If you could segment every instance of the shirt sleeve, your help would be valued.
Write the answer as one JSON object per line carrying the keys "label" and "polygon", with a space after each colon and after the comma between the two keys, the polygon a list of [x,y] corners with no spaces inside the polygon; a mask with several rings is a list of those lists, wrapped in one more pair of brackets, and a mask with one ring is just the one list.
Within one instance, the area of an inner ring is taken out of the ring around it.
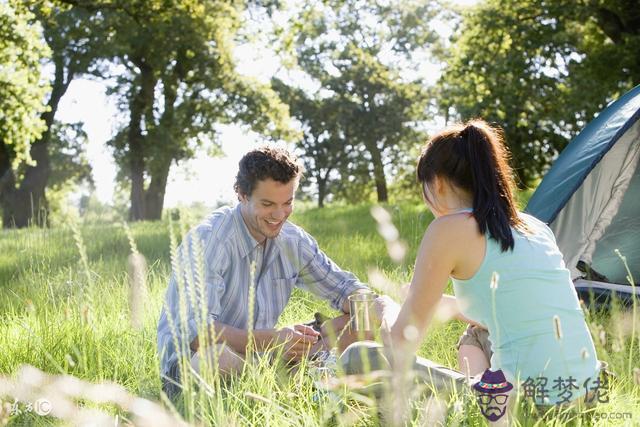
{"label": "shirt sleeve", "polygon": [[187,348],[198,334],[202,326],[212,323],[220,314],[220,297],[225,289],[223,274],[226,267],[225,247],[216,239],[210,237],[206,227],[198,227],[187,234],[172,260],[172,272],[165,299],[165,306],[163,310],[166,318],[165,335],[171,337],[166,342],[168,353],[176,353],[174,334],[179,348]]}
{"label": "shirt sleeve", "polygon": [[309,291],[321,298],[329,301],[333,308],[341,310],[345,299],[350,295],[360,289],[368,289],[368,287],[357,279],[355,275],[339,268],[324,252],[320,250],[316,241],[309,235],[304,233],[301,243],[301,257],[303,261],[303,267],[299,273],[296,286]]}

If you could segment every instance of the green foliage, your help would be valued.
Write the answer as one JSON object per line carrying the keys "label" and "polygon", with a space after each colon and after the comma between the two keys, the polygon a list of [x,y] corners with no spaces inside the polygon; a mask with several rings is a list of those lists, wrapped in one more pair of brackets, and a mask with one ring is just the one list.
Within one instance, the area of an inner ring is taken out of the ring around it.
{"label": "green foliage", "polygon": [[49,183],[50,188],[55,189],[67,185],[77,186],[83,184],[93,185],[93,179],[91,173],[91,168],[86,154],[87,136],[83,128],[82,123],[65,123],[55,122],[50,131],[51,135],[50,155],[52,167]]}
{"label": "green foliage", "polygon": [[81,222],[86,225],[94,225],[119,223],[126,221],[129,204],[127,195],[121,187],[116,186],[113,203],[105,203],[100,201],[95,192],[91,192],[80,197],[77,213]]}
{"label": "green foliage", "polygon": [[[640,28],[637,16],[638,2],[610,1],[576,1],[558,0],[542,2],[533,0],[523,1],[488,0],[468,9],[462,14],[462,22],[453,34],[451,49],[440,58],[447,65],[440,83],[439,106],[446,118],[466,119],[481,117],[504,128],[507,143],[511,150],[521,185],[527,185],[540,176],[572,137],[608,102],[640,82],[640,67],[636,59],[640,56],[638,39]],[[607,20],[618,24],[618,39],[607,30]]]}
{"label": "green foliage", "polygon": [[[72,125],[65,130],[55,123],[59,103],[75,77],[94,71],[104,50],[104,41],[108,33],[104,16],[78,8],[71,8],[49,0],[28,0],[20,2],[21,7],[30,11],[29,25],[44,29],[41,36],[52,53],[46,63],[50,72],[50,91],[46,105],[47,109],[40,116],[46,128],[30,148],[31,164],[20,169],[17,174],[7,174],[7,185],[4,191],[0,191],[0,202],[3,212],[3,226],[24,227],[31,224],[48,225],[51,214],[50,209],[60,210],[65,202],[63,193],[79,181],[86,179],[89,173],[89,165],[81,154],[80,141],[87,142],[79,133],[80,125]],[[60,138],[57,132],[68,134],[65,138]]]}
{"label": "green foliage", "polygon": [[302,124],[304,136],[299,145],[320,194],[320,202],[330,192],[334,197],[357,201],[366,199],[373,180],[379,201],[386,201],[388,197],[386,174],[394,175],[402,162],[402,154],[423,137],[416,124],[427,118],[427,95],[422,81],[406,71],[411,68],[412,55],[437,40],[428,23],[435,13],[434,7],[415,2],[368,3],[348,0],[349,1],[307,2],[290,24],[290,32],[283,32],[283,50],[295,59],[295,64],[312,82],[312,88],[294,88],[278,81],[276,87],[289,105],[292,113]]}
{"label": "green foliage", "polygon": [[[126,120],[109,143],[115,150],[115,159],[121,170],[120,176],[131,182],[132,219],[160,218],[167,178],[172,163],[193,157],[199,145],[207,145],[209,153],[220,153],[215,124],[226,123],[239,123],[272,139],[290,139],[295,134],[288,126],[289,113],[270,86],[238,74],[232,52],[240,28],[244,23],[242,15],[246,7],[241,2],[180,0],[175,2],[154,1],[113,3],[109,1],[79,2],[79,6],[99,10],[107,16],[113,30],[108,46],[111,52],[111,63],[124,66],[110,92],[118,97],[118,104]],[[101,72],[106,78],[112,73],[112,69],[106,65]],[[269,1],[264,7],[273,7]]]}
{"label": "green foliage", "polygon": [[49,88],[43,79],[41,63],[51,54],[42,39],[42,28],[38,25],[31,25],[33,15],[19,2],[10,2],[2,1],[0,5],[0,192],[5,174],[11,169],[15,172],[21,164],[30,163],[29,150],[31,143],[40,137],[45,128],[41,115],[46,109],[44,98]]}
{"label": "green foliage", "polygon": [[[337,171],[344,170],[350,166],[355,170],[353,160],[357,153],[344,136],[339,127],[340,113],[335,101],[330,99],[312,99],[303,90],[288,86],[279,79],[274,79],[272,85],[283,100],[289,104],[290,113],[302,124],[302,138],[296,143],[304,162],[306,171],[303,186],[307,193],[313,193],[312,185],[316,185],[318,205],[322,208],[326,198],[332,198],[336,192],[334,188],[335,184],[340,182],[337,178]],[[357,192],[360,196],[368,194],[365,188]],[[368,175],[368,169],[364,169],[361,173]]]}
{"label": "green foliage", "polygon": [[63,123],[55,122],[50,130],[51,136],[49,147],[49,152],[51,164],[51,172],[48,183],[47,198],[49,205],[49,223],[55,226],[62,224],[73,211],[69,209],[69,198],[81,188],[91,191],[94,185],[89,162],[86,154],[87,136],[81,123]]}

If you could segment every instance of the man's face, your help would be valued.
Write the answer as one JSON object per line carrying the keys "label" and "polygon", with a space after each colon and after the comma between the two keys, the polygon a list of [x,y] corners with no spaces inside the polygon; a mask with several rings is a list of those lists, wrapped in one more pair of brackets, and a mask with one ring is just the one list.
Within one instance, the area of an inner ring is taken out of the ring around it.
{"label": "man's face", "polygon": [[281,183],[268,178],[258,182],[251,195],[240,195],[241,211],[244,221],[248,228],[250,233],[258,242],[262,242],[267,238],[275,238],[279,233],[287,219],[293,211],[294,200],[294,196],[299,181],[296,177],[287,183]]}

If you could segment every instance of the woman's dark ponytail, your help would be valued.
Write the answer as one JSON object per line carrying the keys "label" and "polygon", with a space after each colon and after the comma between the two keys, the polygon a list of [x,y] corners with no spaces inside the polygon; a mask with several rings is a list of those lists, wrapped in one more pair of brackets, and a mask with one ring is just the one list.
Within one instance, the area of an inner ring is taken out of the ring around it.
{"label": "woman's dark ponytail", "polygon": [[502,251],[512,250],[515,242],[510,227],[526,229],[518,214],[513,197],[514,182],[511,170],[508,164],[508,155],[503,143],[501,133],[481,120],[474,120],[464,124],[459,124],[434,136],[423,151],[418,162],[417,173],[418,181],[423,184],[430,183],[435,176],[443,177],[473,196],[473,213],[482,234],[488,233],[494,239],[500,243]]}

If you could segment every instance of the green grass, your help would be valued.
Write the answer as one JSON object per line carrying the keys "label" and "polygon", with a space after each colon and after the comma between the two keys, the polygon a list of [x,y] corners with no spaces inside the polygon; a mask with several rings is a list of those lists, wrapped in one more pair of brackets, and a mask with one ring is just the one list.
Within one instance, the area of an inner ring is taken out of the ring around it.
{"label": "green grass", "polygon": [[[156,326],[170,269],[170,239],[168,222],[131,224],[131,233],[138,249],[146,258],[148,266],[142,328],[132,329],[129,316],[129,285],[126,262],[132,248],[122,225],[110,225],[7,231],[0,233],[0,373],[15,376],[21,365],[31,365],[50,374],[68,374],[92,383],[112,381],[122,385],[131,394],[165,405],[160,399],[159,365],[156,355]],[[219,425],[386,425],[388,421],[380,418],[378,408],[363,398],[359,400],[348,394],[317,394],[307,371],[303,369],[294,374],[287,374],[284,368],[266,363],[258,363],[247,368],[238,378],[223,383],[214,373],[208,378],[208,386],[192,387],[189,395],[176,406],[180,416],[189,422]],[[410,281],[416,251],[423,233],[432,217],[421,204],[387,205],[408,249],[404,264],[397,265],[389,259],[383,239],[379,236],[368,205],[298,210],[292,220],[311,233],[333,260],[367,282],[370,268],[378,268],[393,282],[400,284]],[[633,368],[640,366],[640,349],[637,338],[632,344],[629,325],[638,324],[638,317],[629,319],[619,312],[607,317],[592,312],[588,315],[600,359],[608,362],[618,377],[613,383],[609,403],[599,405],[597,412],[631,412],[633,423],[640,423],[640,392],[633,379]],[[457,321],[432,327],[420,350],[421,355],[446,365],[457,367],[455,344],[465,325]],[[280,325],[309,320],[317,309],[330,313],[326,304],[301,291],[295,291],[290,304],[280,318]],[[453,409],[449,401],[445,420],[448,425],[480,425],[485,422],[474,402],[464,402],[461,412]],[[77,408],[97,408],[120,421],[132,420],[135,412],[110,404],[101,404],[87,396],[77,399]],[[47,425],[58,422],[55,418],[38,416],[31,412],[7,417],[7,407],[0,417],[16,425]],[[414,401],[411,424],[433,423],[437,411],[424,412],[433,402],[420,398]],[[518,417],[521,425],[544,425],[555,423],[550,417],[537,417],[523,409]],[[587,414],[573,414],[569,424],[590,425],[595,420]],[[175,227],[184,230],[198,218],[189,217]],[[5,395],[4,401],[14,402],[11,397]]]}

